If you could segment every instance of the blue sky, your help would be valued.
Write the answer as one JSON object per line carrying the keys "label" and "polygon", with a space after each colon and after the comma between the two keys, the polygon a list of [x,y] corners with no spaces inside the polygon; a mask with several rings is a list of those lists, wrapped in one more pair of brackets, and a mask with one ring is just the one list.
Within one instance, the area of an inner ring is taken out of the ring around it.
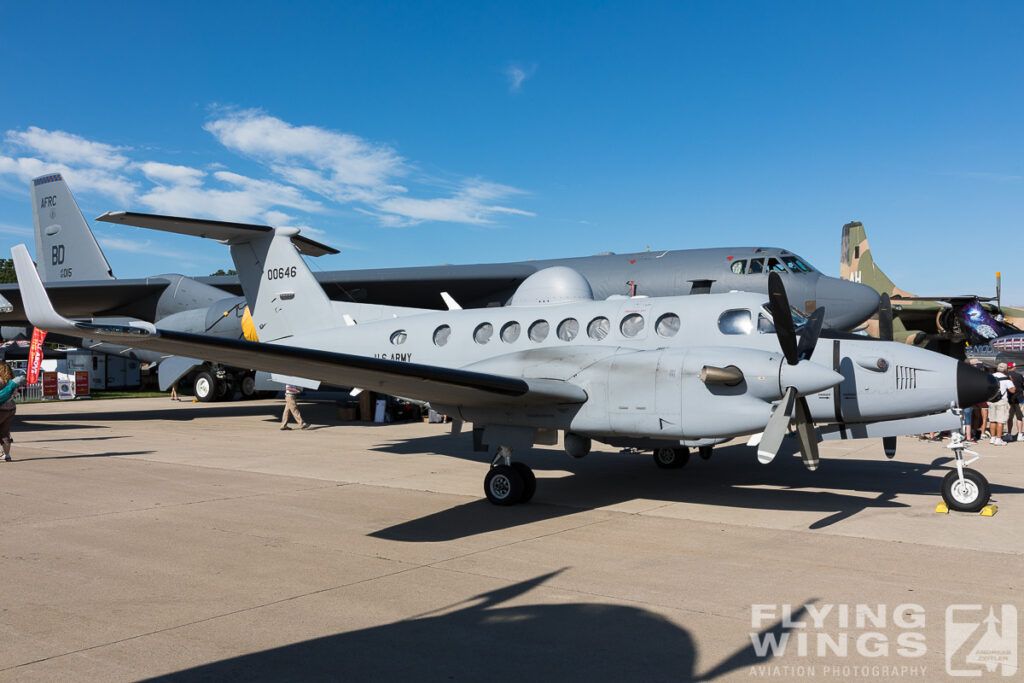
{"label": "blue sky", "polygon": [[[1024,4],[1016,3],[806,2],[608,3],[284,3],[251,2],[0,4],[0,117],[0,237],[6,247],[32,238],[28,178],[53,170],[63,171],[88,220],[112,209],[302,226],[310,236],[342,248],[342,254],[312,262],[319,269],[486,262],[629,251],[734,245],[772,245],[793,249],[826,273],[838,274],[840,227],[849,220],[864,221],[876,259],[899,285],[920,294],[991,293],[996,269],[1003,272],[1005,302],[1024,303],[1024,269],[1017,245],[1023,224],[1022,97]],[[117,277],[135,277],[170,271],[201,275],[231,265],[226,249],[208,241],[93,223]]]}

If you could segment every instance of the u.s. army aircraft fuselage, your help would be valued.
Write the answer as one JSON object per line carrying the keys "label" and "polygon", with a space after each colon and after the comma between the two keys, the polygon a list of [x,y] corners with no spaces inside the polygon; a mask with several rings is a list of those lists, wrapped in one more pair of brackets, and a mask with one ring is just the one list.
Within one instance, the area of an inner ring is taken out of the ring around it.
{"label": "u.s. army aircraft fuselage", "polygon": [[[992,378],[953,359],[911,346],[852,337],[819,339],[824,310],[818,309],[802,326],[799,339],[780,277],[769,275],[770,295],[739,293],[692,296],[595,300],[588,281],[564,266],[546,269],[524,280],[505,308],[438,311],[330,301],[290,241],[296,230],[244,231],[237,226],[216,230],[206,223],[199,234],[228,243],[262,343],[210,337],[157,329],[153,325],[101,326],[69,321],[54,311],[22,245],[12,251],[30,320],[41,328],[264,370],[313,387],[321,381],[429,401],[440,410],[475,424],[474,435],[495,456],[484,487],[490,501],[508,505],[530,499],[536,481],[528,467],[511,459],[512,452],[554,439],[561,430],[568,454],[583,457],[594,440],[655,450],[657,462],[667,467],[685,460],[689,447],[709,447],[736,436],[757,435],[759,461],[768,462],[776,455],[789,426],[795,426],[805,464],[813,470],[818,465],[816,423],[828,436],[850,438],[885,436],[956,428],[960,420],[948,408],[982,401],[992,394]],[[985,504],[989,491],[966,471],[958,477],[961,493],[950,497],[952,506]],[[197,234],[196,226],[178,225],[179,230]]]}

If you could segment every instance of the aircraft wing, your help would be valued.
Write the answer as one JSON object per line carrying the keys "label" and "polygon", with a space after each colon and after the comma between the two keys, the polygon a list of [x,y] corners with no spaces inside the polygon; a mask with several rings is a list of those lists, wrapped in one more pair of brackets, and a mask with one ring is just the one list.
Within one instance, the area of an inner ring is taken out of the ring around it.
{"label": "aircraft wing", "polygon": [[[270,226],[236,223],[193,218],[168,216],[122,211],[118,212],[108,212],[100,216],[95,220],[201,237],[208,237],[214,231],[219,237],[237,230],[239,237],[250,238],[253,230],[270,233],[274,230]],[[340,253],[336,249],[297,234],[291,237],[292,242],[300,253],[310,256],[317,256]]]}
{"label": "aircraft wing", "polygon": [[448,405],[471,403],[478,405],[522,405],[584,403],[588,395],[578,386],[559,380],[522,378],[273,344],[265,344],[157,329],[151,323],[135,322],[128,325],[105,325],[71,321],[56,312],[50,302],[24,245],[17,245],[12,251],[29,320],[38,328],[80,338],[88,338],[176,355],[193,357],[285,375],[315,379],[338,386],[354,386],[379,392]]}
{"label": "aircraft wing", "polygon": [[[146,278],[144,279],[49,283],[48,288],[54,307],[63,314],[74,317],[98,317],[112,315],[131,317],[146,317],[146,303],[151,309],[155,301],[171,282],[162,278]],[[0,284],[0,293],[11,305],[11,309],[0,311],[0,322],[23,322],[27,320],[18,283]]]}

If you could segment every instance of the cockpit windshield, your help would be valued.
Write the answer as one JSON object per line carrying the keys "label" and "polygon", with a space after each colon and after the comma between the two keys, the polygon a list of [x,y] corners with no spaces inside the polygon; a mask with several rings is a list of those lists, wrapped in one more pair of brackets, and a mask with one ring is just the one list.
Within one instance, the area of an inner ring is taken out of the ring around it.
{"label": "cockpit windshield", "polygon": [[[770,309],[769,304],[762,305],[758,318],[758,333],[775,333],[775,328]],[[796,332],[799,333],[807,322],[807,316],[791,307],[790,312]]]}
{"label": "cockpit windshield", "polygon": [[806,273],[811,272],[814,270],[799,258],[792,255],[783,255],[782,259],[788,269],[794,273]]}
{"label": "cockpit windshield", "polygon": [[814,273],[815,269],[797,256],[789,252],[783,251],[777,256],[768,256],[757,258],[733,260],[729,256],[731,272],[735,274],[763,274],[771,272],[784,273],[791,272],[795,274]]}

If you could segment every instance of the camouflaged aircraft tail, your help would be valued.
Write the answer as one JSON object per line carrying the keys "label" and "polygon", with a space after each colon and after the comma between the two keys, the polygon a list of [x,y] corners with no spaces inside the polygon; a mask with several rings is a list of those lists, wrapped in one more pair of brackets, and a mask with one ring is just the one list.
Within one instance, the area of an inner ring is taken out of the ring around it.
{"label": "camouflaged aircraft tail", "polygon": [[885,293],[894,298],[913,295],[897,287],[876,264],[873,260],[863,224],[859,222],[850,222],[842,227],[842,245],[840,277],[846,280],[862,283],[880,293]]}
{"label": "camouflaged aircraft tail", "polygon": [[37,268],[43,282],[66,281],[114,280],[110,266],[61,174],[52,173],[32,179],[30,186],[33,212]]}

